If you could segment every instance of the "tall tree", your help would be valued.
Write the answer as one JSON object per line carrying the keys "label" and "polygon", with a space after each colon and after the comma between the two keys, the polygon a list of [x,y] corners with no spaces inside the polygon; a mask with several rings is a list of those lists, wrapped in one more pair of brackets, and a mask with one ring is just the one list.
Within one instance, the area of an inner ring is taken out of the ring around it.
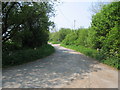
{"label": "tall tree", "polygon": [[38,3],[32,2],[4,2],[2,3],[3,7],[2,9],[3,17],[3,26],[2,37],[3,43],[9,40],[11,40],[13,42],[20,42],[23,47],[25,46],[34,47],[41,46],[43,44],[47,43],[48,38],[49,26],[53,25],[52,24],[52,22],[48,19],[52,16],[54,16],[53,7],[54,6],[50,3],[51,1],[49,2],[42,2]]}
{"label": "tall tree", "polygon": [[94,41],[93,39],[94,44],[94,48],[98,48],[102,50],[100,51],[106,52],[103,54],[107,54],[109,56],[118,56],[119,51],[120,47],[119,49],[120,44],[119,39],[120,41],[120,33],[119,35],[120,29],[117,27],[120,26],[120,2],[113,2],[109,4],[104,6],[100,12],[93,16],[92,21],[92,30],[95,32],[93,36],[94,38],[93,37]]}

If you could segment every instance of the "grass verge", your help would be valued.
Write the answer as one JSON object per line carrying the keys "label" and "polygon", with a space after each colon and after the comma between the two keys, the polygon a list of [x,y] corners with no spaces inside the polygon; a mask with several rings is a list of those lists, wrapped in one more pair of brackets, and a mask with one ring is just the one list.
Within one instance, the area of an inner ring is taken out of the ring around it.
{"label": "grass verge", "polygon": [[100,53],[96,50],[91,48],[89,48],[82,46],[78,45],[80,46],[72,45],[67,45],[61,44],[61,46],[71,49],[75,50],[76,51],[80,52],[86,55],[87,56],[89,56],[99,61],[100,62],[108,65],[116,68],[116,69],[120,69],[120,64],[117,62],[119,61],[118,58],[112,57],[114,58],[105,58],[107,57],[103,55],[105,54]]}
{"label": "grass verge", "polygon": [[49,41],[51,42],[49,43],[56,44],[60,44],[60,42]]}
{"label": "grass verge", "polygon": [[72,45],[67,45],[61,44],[61,46],[71,49],[73,49],[74,50],[82,53],[93,58],[98,58],[98,51],[90,48],[87,48],[83,46],[78,45],[80,46]]}
{"label": "grass verge", "polygon": [[48,44],[46,45],[42,45],[44,46],[34,49],[30,49],[20,50],[13,52],[10,53],[10,51],[8,55],[8,52],[4,52],[2,55],[2,67],[5,68],[11,66],[19,65],[25,63],[37,60],[38,59],[43,58],[50,55],[51,54],[55,51],[54,47]]}

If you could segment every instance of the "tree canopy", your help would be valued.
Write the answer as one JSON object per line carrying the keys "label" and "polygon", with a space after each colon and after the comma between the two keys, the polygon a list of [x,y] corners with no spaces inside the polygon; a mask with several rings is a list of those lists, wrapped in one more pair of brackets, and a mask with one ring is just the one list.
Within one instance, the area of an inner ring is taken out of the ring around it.
{"label": "tree canopy", "polygon": [[53,25],[53,21],[52,23],[49,18],[53,16],[54,16],[54,12],[53,5],[54,4],[50,3],[51,1],[47,2],[42,2],[38,3],[34,2],[2,2],[2,21],[2,37],[3,43],[8,42],[8,41],[13,42],[22,46],[23,47],[35,47],[40,46],[46,43],[47,43],[48,40],[49,26]]}

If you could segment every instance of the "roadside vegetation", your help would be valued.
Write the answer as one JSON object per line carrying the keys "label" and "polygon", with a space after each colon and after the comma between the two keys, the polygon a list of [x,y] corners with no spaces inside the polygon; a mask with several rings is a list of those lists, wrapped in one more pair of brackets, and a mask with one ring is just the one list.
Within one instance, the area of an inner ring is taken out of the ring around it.
{"label": "roadside vegetation", "polygon": [[43,58],[50,55],[54,52],[54,47],[50,46],[52,45],[47,44],[45,45],[44,45],[40,47],[34,48],[35,49],[30,48],[21,50],[14,51],[10,52],[12,51],[8,52],[4,52],[2,59],[3,58],[2,64],[4,68],[5,67],[6,67],[18,65],[29,62],[37,60],[41,58]]}
{"label": "roadside vegetation", "polygon": [[101,10],[92,16],[92,18],[91,27],[87,28],[82,28],[75,30],[68,29],[64,28],[61,29],[57,32],[50,33],[50,37],[49,41],[53,42],[57,42],[61,43],[62,46],[73,49],[82,53],[86,55],[94,58],[100,61],[101,62],[114,67],[118,69],[120,69],[120,33],[120,13],[120,2],[113,2],[109,4],[107,4],[102,6]]}
{"label": "roadside vegetation", "polygon": [[36,60],[44,57],[49,55],[54,52],[54,48],[51,45],[47,44],[47,43],[49,39],[49,28],[51,25],[52,27],[54,23],[49,20],[50,18],[50,17],[54,16],[54,7],[53,9],[54,3],[51,1],[47,2],[38,2],[40,3],[32,2],[2,2],[2,67],[17,65],[28,62]]}
{"label": "roadside vegetation", "polygon": [[51,41],[50,43],[55,44],[60,44],[60,42]]}

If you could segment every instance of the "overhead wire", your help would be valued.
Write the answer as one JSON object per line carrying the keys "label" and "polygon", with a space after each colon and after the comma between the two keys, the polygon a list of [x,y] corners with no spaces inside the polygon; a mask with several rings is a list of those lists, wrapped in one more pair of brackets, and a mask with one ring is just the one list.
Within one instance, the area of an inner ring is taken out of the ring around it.
{"label": "overhead wire", "polygon": [[70,24],[71,23],[72,23],[65,15],[59,7],[57,7],[60,12],[64,17],[67,22],[68,22],[70,26],[72,26],[72,30],[73,28],[73,24]]}

